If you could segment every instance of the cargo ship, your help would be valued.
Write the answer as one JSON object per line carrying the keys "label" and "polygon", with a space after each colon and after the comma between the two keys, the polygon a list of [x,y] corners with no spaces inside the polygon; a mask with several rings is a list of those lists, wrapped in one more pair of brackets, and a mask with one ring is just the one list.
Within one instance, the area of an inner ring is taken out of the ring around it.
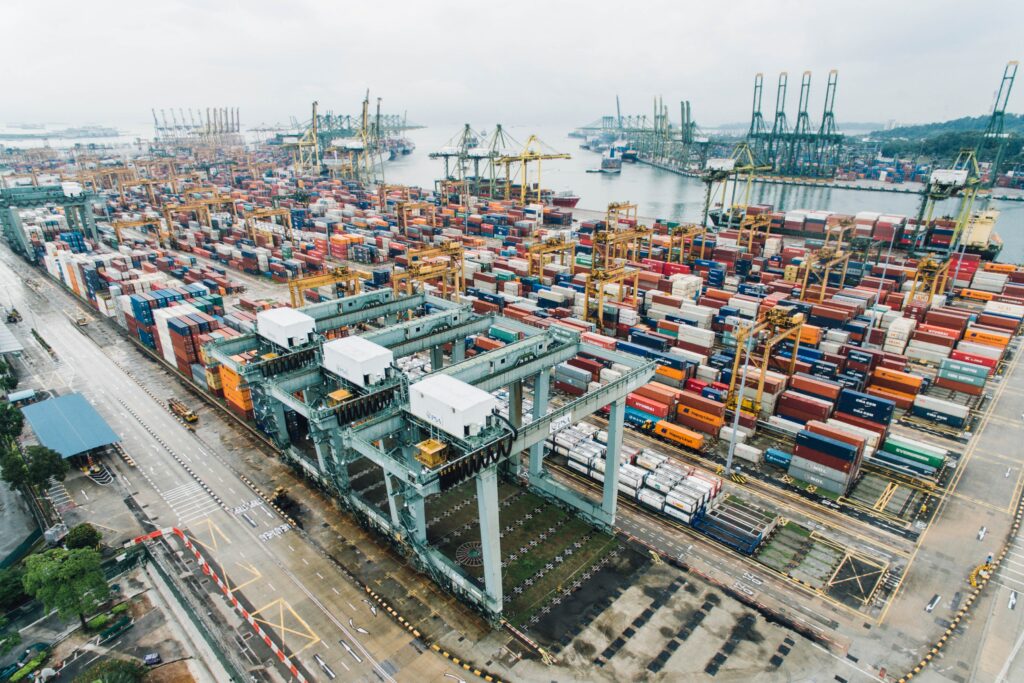
{"label": "cargo ship", "polygon": [[553,195],[550,200],[551,204],[555,206],[567,208],[575,208],[580,201],[580,197],[571,191],[564,191]]}
{"label": "cargo ship", "polygon": [[[853,215],[824,211],[803,210],[775,211],[773,205],[757,204],[746,208],[716,209],[709,211],[708,216],[716,229],[737,228],[745,216],[769,215],[771,234],[814,239],[822,239],[829,230],[845,222],[851,222],[854,226],[853,238],[867,239],[885,244],[892,241],[895,249],[949,249],[955,231],[955,220],[947,217],[934,219],[925,226],[918,226],[916,219],[897,214],[883,214],[879,212],[863,211]],[[1004,244],[994,228],[1001,212],[990,209],[974,212],[962,236],[963,249],[968,253],[976,254],[986,261],[996,261]]]}

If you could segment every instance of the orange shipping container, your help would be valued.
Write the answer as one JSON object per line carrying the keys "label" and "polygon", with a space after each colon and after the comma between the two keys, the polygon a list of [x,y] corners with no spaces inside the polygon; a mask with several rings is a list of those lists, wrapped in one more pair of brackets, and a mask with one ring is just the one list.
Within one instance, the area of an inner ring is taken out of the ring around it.
{"label": "orange shipping container", "polygon": [[871,376],[892,381],[915,387],[919,389],[923,382],[923,378],[914,374],[901,372],[884,368],[885,367],[878,367],[873,372]]}
{"label": "orange shipping container", "polygon": [[1010,339],[1009,335],[1002,335],[992,332],[987,332],[974,329],[968,329],[964,336],[965,340],[991,346],[1002,348],[1006,347]]}
{"label": "orange shipping container", "polygon": [[800,343],[816,346],[821,342],[822,333],[820,328],[809,324],[804,324],[800,332]]}

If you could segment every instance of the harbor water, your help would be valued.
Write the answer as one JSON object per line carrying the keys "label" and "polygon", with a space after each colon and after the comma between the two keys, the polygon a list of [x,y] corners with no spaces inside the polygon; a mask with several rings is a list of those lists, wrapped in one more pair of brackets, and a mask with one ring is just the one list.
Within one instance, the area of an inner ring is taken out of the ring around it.
{"label": "harbor water", "polygon": [[[577,208],[601,211],[611,202],[629,201],[637,204],[640,216],[678,221],[699,221],[704,207],[705,186],[700,180],[641,164],[624,163],[621,174],[587,173],[600,166],[600,154],[579,148],[580,139],[568,137],[568,128],[513,126],[505,129],[515,140],[524,143],[533,132],[554,151],[572,154],[572,159],[542,162],[542,186],[557,191],[572,190],[581,198]],[[915,216],[920,207],[920,195],[913,194],[754,183],[751,203],[770,203],[780,210],[802,209],[823,210],[853,214],[861,210]],[[408,132],[407,136],[417,144],[412,154],[385,164],[386,182],[431,187],[435,179],[443,175],[443,160],[429,159],[429,153],[441,149],[462,128],[458,125],[432,127]],[[1024,262],[1024,202],[1004,202],[992,200],[989,207],[1002,211],[997,230],[1005,244],[1000,261],[1016,263]],[[958,200],[942,203],[936,210],[937,215],[956,213]],[[909,184],[902,187],[920,187]]]}

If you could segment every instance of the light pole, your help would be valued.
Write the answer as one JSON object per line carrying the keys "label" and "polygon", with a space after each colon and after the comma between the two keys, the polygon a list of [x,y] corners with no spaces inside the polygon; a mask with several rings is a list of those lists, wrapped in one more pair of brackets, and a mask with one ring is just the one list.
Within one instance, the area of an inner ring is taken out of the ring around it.
{"label": "light pole", "polygon": [[[732,471],[732,466],[736,445],[740,414],[742,407],[742,401],[745,388],[745,383],[749,366],[750,354],[752,343],[752,335],[748,326],[745,344],[745,355],[734,412],[732,427],[725,471],[726,476],[730,475]],[[739,353],[739,348],[737,348],[737,353]]]}

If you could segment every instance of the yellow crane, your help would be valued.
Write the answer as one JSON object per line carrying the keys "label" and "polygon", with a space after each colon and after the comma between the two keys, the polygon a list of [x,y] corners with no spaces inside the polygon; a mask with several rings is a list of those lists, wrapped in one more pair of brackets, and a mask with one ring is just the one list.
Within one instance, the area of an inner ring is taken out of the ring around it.
{"label": "yellow crane", "polygon": [[123,244],[122,230],[137,228],[143,228],[147,226],[154,226],[157,230],[158,239],[162,238],[164,232],[160,218],[151,217],[134,220],[123,220],[119,219],[113,220],[110,224],[115,234],[118,245]]}
{"label": "yellow crane", "polygon": [[806,301],[809,297],[808,287],[812,273],[819,287],[817,294],[817,302],[820,303],[824,300],[830,274],[837,268],[841,268],[840,283],[845,282],[850,258],[850,252],[842,251],[840,247],[830,245],[822,247],[812,254],[800,267],[802,271],[801,299]]}
{"label": "yellow crane", "polygon": [[[425,218],[429,226],[435,226],[435,211],[438,207],[434,204],[429,202],[415,201],[399,201],[396,206],[396,211],[399,229],[403,235],[410,223],[410,219],[416,217]],[[419,212],[419,214],[414,216],[414,212]],[[427,211],[430,213],[423,213]]]}
{"label": "yellow crane", "polygon": [[[696,258],[705,259],[705,239],[707,231],[704,226],[695,225],[680,225],[669,228],[668,232],[669,240],[669,246],[666,261],[670,263],[674,261],[681,264],[691,262]],[[701,241],[699,255],[694,253],[696,249],[695,241],[699,237]]]}
{"label": "yellow crane", "polygon": [[935,296],[945,294],[951,261],[947,260],[940,262],[928,254],[920,260],[915,271],[908,301],[915,301],[930,306]]}
{"label": "yellow crane", "polygon": [[542,162],[546,160],[567,159],[572,158],[569,154],[550,152],[544,152],[542,148],[543,143],[535,135],[531,135],[520,153],[498,157],[495,162],[505,167],[505,181],[504,198],[507,200],[511,198],[511,190],[513,173],[512,166],[519,163],[518,173],[520,177],[520,186],[519,199],[524,204],[530,196],[529,189],[528,168],[530,164],[536,164],[537,168],[536,187],[536,201],[541,202],[541,178]]}
{"label": "yellow crane", "polygon": [[575,242],[561,237],[554,237],[531,245],[527,248],[528,270],[530,275],[541,277],[545,266],[549,263],[549,257],[554,256],[561,265],[568,266],[571,272],[575,258]]}
{"label": "yellow crane", "polygon": [[408,267],[403,270],[395,270],[392,274],[392,286],[397,293],[413,294],[415,283],[437,282],[443,298],[447,298],[461,294],[465,289],[464,260],[464,249],[462,245],[454,242],[447,242],[437,246],[411,250],[408,255]]}
{"label": "yellow crane", "polygon": [[[625,300],[625,286],[630,285],[634,297],[638,289],[640,270],[626,266],[626,261],[639,255],[643,241],[650,238],[652,231],[644,226],[637,225],[637,205],[626,202],[609,204],[604,225],[593,233],[593,248],[590,274],[587,279],[585,290],[584,321],[596,320],[600,328],[604,329],[604,307],[607,286],[616,286],[614,300],[621,303]],[[596,299],[596,314],[591,314],[591,302]]]}
{"label": "yellow crane", "polygon": [[751,345],[758,337],[766,337],[761,358],[757,390],[753,401],[743,405],[756,415],[760,412],[771,351],[777,344],[790,338],[794,343],[787,374],[792,375],[795,371],[797,357],[804,320],[804,314],[799,312],[792,306],[778,306],[765,313],[757,323],[751,326],[739,326],[735,333],[736,344],[731,379],[726,401],[727,407],[733,410],[737,409],[739,393],[737,387],[740,376],[740,363],[749,338]]}
{"label": "yellow crane", "polygon": [[[731,225],[733,215],[744,211],[749,204],[752,190],[752,184],[756,174],[771,171],[772,166],[758,161],[749,145],[745,142],[739,142],[728,158],[712,158],[707,160],[702,178],[706,185],[704,210],[702,224],[706,226],[712,197],[716,192],[716,186],[720,189],[723,215]],[[735,201],[740,174],[745,176],[745,186],[743,195],[739,202]],[[726,198],[728,184],[731,178],[733,182],[733,189],[731,201]]]}
{"label": "yellow crane", "polygon": [[284,239],[292,239],[293,224],[290,210],[283,208],[260,208],[243,214],[247,234],[255,243],[257,230],[273,233],[272,229],[268,230],[260,227],[259,223],[274,223],[272,219],[276,217],[281,220],[275,224],[280,225]]}
{"label": "yellow crane", "polygon": [[318,126],[318,101],[313,101],[312,106],[312,115],[310,125],[298,136],[293,139],[286,138],[283,147],[292,150],[292,157],[295,173],[299,175],[311,173],[319,176],[321,169],[321,155]]}
{"label": "yellow crane", "polygon": [[366,274],[348,267],[344,266],[333,268],[329,273],[313,275],[291,280],[288,283],[291,306],[296,309],[304,304],[304,290],[317,288],[328,285],[341,285],[345,295],[353,295],[361,292],[361,280]]}

